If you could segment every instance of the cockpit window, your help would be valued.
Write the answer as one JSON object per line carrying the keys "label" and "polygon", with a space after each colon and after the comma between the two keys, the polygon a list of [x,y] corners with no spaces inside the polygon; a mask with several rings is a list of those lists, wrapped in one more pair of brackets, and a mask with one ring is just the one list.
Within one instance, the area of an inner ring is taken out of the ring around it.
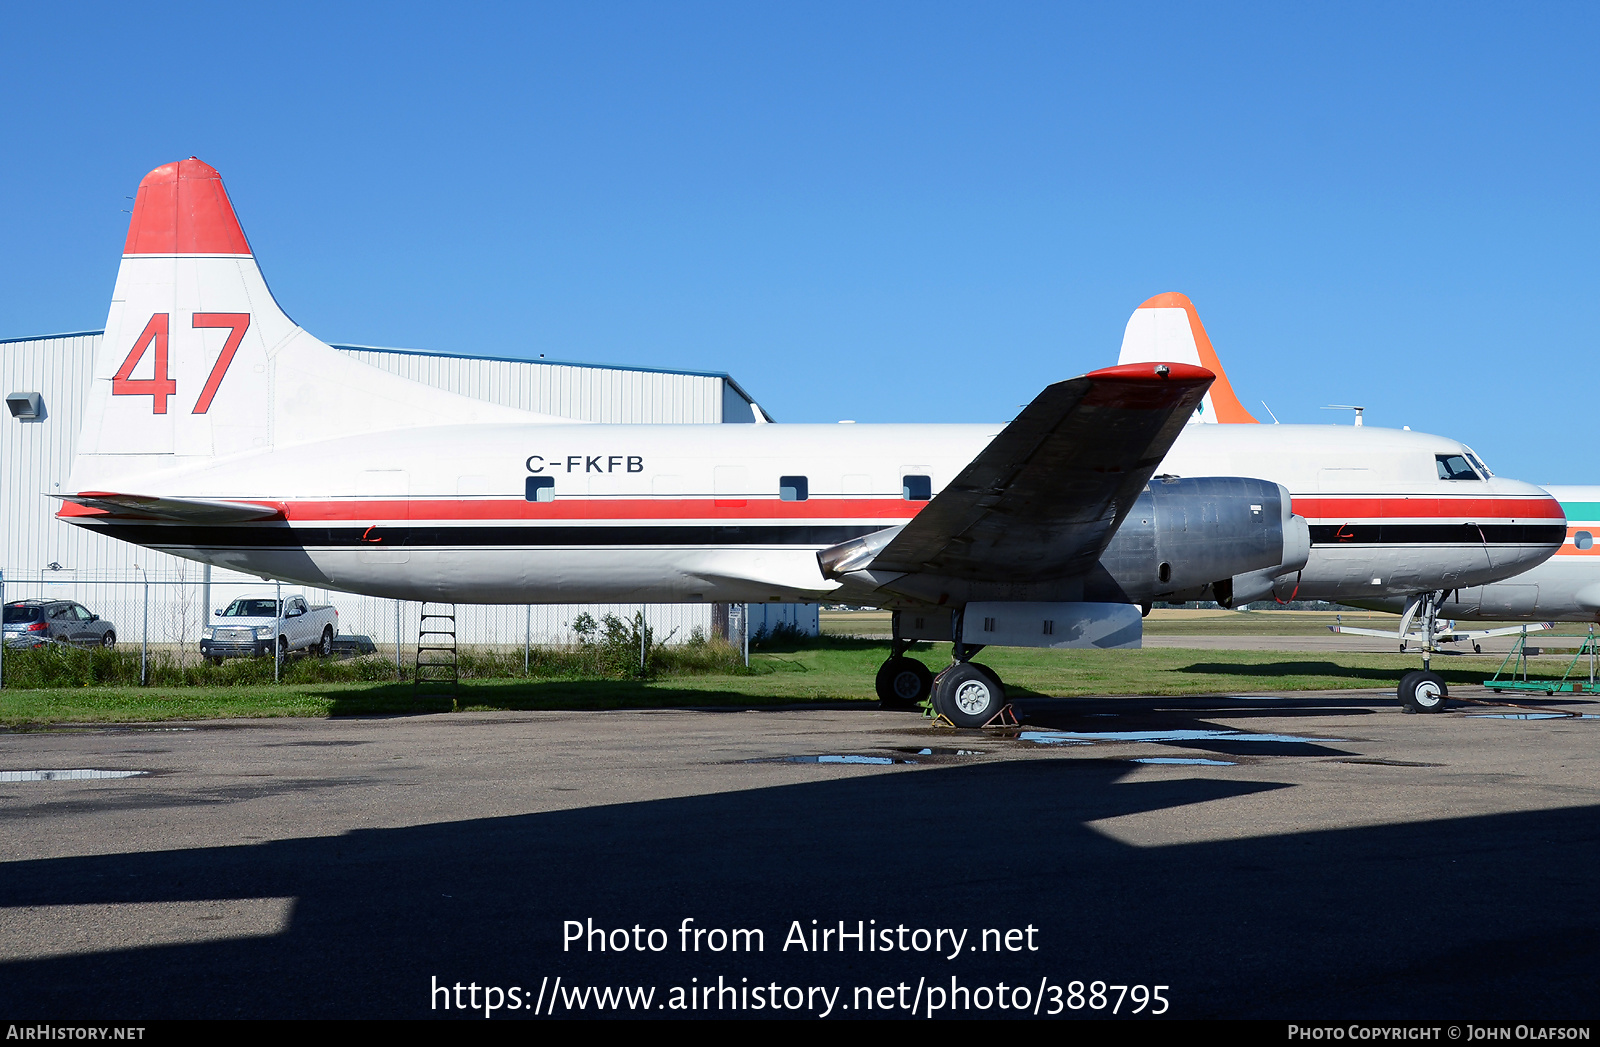
{"label": "cockpit window", "polygon": [[1466,456],[1459,454],[1438,454],[1436,458],[1438,477],[1443,480],[1480,480],[1481,478],[1473,469]]}
{"label": "cockpit window", "polygon": [[1481,476],[1486,479],[1491,478],[1495,475],[1470,448],[1467,448],[1465,453],[1468,460],[1476,469]]}

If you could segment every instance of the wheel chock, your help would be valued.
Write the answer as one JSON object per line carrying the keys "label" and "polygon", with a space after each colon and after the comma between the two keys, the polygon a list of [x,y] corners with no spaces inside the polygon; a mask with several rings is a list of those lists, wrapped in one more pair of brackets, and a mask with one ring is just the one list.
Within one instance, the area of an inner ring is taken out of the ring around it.
{"label": "wheel chock", "polygon": [[1012,705],[1008,703],[992,717],[982,725],[982,729],[999,728],[1014,728],[1022,726],[1015,713]]}
{"label": "wheel chock", "polygon": [[957,725],[942,713],[935,713],[930,724],[931,727],[940,728],[957,729]]}

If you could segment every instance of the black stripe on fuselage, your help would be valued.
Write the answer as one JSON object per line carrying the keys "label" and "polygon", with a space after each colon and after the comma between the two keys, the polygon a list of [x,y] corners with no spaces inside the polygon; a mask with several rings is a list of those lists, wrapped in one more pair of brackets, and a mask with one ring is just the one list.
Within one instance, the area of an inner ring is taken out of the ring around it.
{"label": "black stripe on fuselage", "polygon": [[377,550],[402,547],[506,547],[510,548],[666,546],[670,547],[791,546],[819,548],[847,541],[894,525],[789,525],[533,526],[424,526],[331,527],[268,525],[203,526],[182,524],[99,522],[85,525],[110,536],[141,545],[204,548],[361,548]]}
{"label": "black stripe on fuselage", "polygon": [[1560,545],[1566,538],[1565,525],[1528,524],[1342,524],[1338,525],[1313,525],[1309,527],[1312,546],[1359,545],[1458,545],[1473,544]]}

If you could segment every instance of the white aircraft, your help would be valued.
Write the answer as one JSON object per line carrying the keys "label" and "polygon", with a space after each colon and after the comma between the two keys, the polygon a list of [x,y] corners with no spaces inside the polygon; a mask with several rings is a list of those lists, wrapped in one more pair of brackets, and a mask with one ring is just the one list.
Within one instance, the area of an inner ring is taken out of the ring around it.
{"label": "white aircraft", "polygon": [[[1190,346],[1172,362],[1144,359],[1051,386],[1007,426],[613,426],[577,424],[445,393],[351,361],[296,326],[272,300],[215,170],[192,158],[154,170],[140,185],[62,517],[140,544],[263,575],[375,595],[460,602],[845,600],[896,609],[895,651],[878,676],[886,701],[913,701],[932,689],[935,706],[962,725],[983,724],[1005,706],[1003,685],[970,657],[983,646],[1131,646],[1139,641],[1138,607],[1154,600],[1214,597],[1226,605],[1270,595],[1336,599],[1404,595],[1496,581],[1543,559],[1560,544],[1560,506],[1537,489],[1474,472],[1470,450],[1435,437],[1339,427],[1188,427],[1184,417],[1243,413],[1231,391],[1194,362],[1205,337],[1188,306]],[[937,680],[903,651],[918,638],[954,640],[956,661]],[[1184,349],[1165,315],[1134,315],[1162,349]],[[1306,493],[1313,527],[1295,513],[1281,481]],[[1402,698],[1426,709],[1434,696],[1426,686]],[[1164,455],[1169,475],[1147,483]]]}
{"label": "white aircraft", "polygon": [[[1104,369],[1048,387],[1008,425],[601,425],[537,415],[443,392],[350,360],[294,324],[272,299],[216,171],[193,157],[151,171],[138,191],[61,518],[131,542],[229,568],[316,586],[405,599],[478,603],[844,601],[895,609],[895,649],[877,677],[885,702],[908,705],[927,695],[957,725],[980,726],[1005,711],[1004,685],[970,657],[985,645],[1137,647],[1142,606],[1176,591],[1225,591],[1240,579],[1291,577],[1307,565],[1309,533],[1277,482],[1234,477],[1151,478],[1213,379],[1202,367],[1160,362]],[[904,650],[914,638],[953,640],[956,660],[935,679]]]}
{"label": "white aircraft", "polygon": [[1296,575],[1260,580],[1251,590],[1213,596],[1224,605],[1268,597],[1324,600],[1360,606],[1381,606],[1405,612],[1397,636],[1404,648],[1413,621],[1419,625],[1425,670],[1404,676],[1399,697],[1407,711],[1442,710],[1448,693],[1444,680],[1428,668],[1428,657],[1454,626],[1439,626],[1448,593],[1490,589],[1544,561],[1561,548],[1568,531],[1561,503],[1539,488],[1495,476],[1467,445],[1433,435],[1368,426],[1260,425],[1238,401],[1189,298],[1166,292],[1139,305],[1126,327],[1119,363],[1124,366],[1154,358],[1203,365],[1218,376],[1162,465],[1162,470],[1190,477],[1242,473],[1277,481],[1292,493],[1294,512],[1309,521],[1311,548],[1306,568]]}
{"label": "white aircraft", "polygon": [[[1443,642],[1470,641],[1477,650],[1483,637],[1546,629],[1558,622],[1600,623],[1600,549],[1594,540],[1600,531],[1600,486],[1549,486],[1544,489],[1561,503],[1567,522],[1566,539],[1551,558],[1505,581],[1455,589],[1445,595],[1440,611],[1453,616],[1447,630],[1437,638]],[[1454,621],[1521,621],[1529,625],[1477,630],[1457,629]],[[1356,604],[1372,609],[1403,613],[1404,607],[1394,601],[1374,600]],[[1402,643],[1417,642],[1403,621],[1401,629]]]}
{"label": "white aircraft", "polygon": [[1455,590],[1445,599],[1444,610],[1458,618],[1471,621],[1500,620],[1600,623],[1600,547],[1596,543],[1596,534],[1600,532],[1600,486],[1548,486],[1544,489],[1561,503],[1567,522],[1567,535],[1554,557],[1506,581]]}

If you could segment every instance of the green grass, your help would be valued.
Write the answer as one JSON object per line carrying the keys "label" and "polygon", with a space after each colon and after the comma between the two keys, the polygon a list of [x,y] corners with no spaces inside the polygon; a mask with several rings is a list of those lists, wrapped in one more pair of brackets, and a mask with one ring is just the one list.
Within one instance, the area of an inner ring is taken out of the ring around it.
{"label": "green grass", "polygon": [[[631,677],[565,652],[542,652],[533,678],[523,678],[521,653],[480,653],[454,697],[458,708],[482,710],[565,710],[810,704],[874,700],[873,677],[888,653],[887,643],[826,637],[819,641],[768,645],[753,652],[749,669],[737,664],[731,651],[717,648],[652,661],[651,677]],[[417,698],[410,684],[393,682],[394,663],[375,656],[346,662],[290,661],[283,684],[271,684],[271,661],[203,667],[191,677],[178,672],[147,687],[102,684],[12,687],[14,655],[6,654],[7,689],[0,691],[0,723],[13,727],[66,723],[125,722],[246,717],[370,715],[449,711],[451,698]],[[1392,687],[1403,672],[1419,667],[1418,658],[1396,654],[1310,654],[1286,652],[1162,649],[1126,651],[995,649],[984,651],[979,660],[999,671],[1013,696],[1160,695]],[[1500,658],[1467,656],[1435,660],[1450,685],[1476,684],[1491,675]],[[922,645],[911,653],[936,670],[948,662],[947,645]]]}

